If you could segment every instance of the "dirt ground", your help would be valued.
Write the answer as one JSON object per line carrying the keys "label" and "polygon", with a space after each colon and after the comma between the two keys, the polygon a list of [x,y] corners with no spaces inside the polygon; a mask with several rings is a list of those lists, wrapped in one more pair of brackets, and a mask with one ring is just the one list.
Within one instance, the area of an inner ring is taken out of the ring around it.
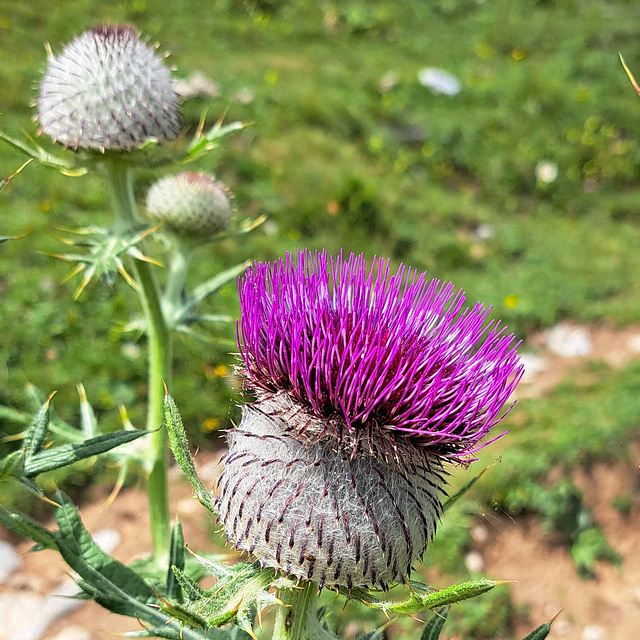
{"label": "dirt ground", "polygon": [[[629,515],[625,516],[611,506],[612,500],[620,494],[629,494],[630,487],[640,488],[640,433],[632,452],[632,462],[611,465],[598,464],[588,472],[577,472],[574,478],[612,547],[624,558],[620,568],[604,562],[597,566],[595,579],[586,581],[579,578],[567,549],[548,536],[534,517],[512,519],[492,514],[479,523],[489,534],[474,547],[484,559],[484,572],[493,578],[514,580],[512,587],[513,600],[521,614],[516,622],[515,637],[522,638],[536,626],[560,613],[549,637],[558,640],[632,640],[640,637],[640,503],[636,498]],[[574,375],[591,359],[602,359],[617,367],[640,355],[640,326],[618,331],[604,327],[587,327],[591,348],[587,355],[567,358],[548,351],[548,334],[535,335],[528,343],[538,357],[533,373],[518,391],[520,397],[542,395],[567,376]],[[107,488],[90,503],[81,510],[86,527],[92,532],[114,527],[121,533],[121,541],[113,555],[127,563],[150,547],[146,495],[133,489],[122,492],[107,511],[101,506],[109,492]],[[207,533],[213,525],[204,510],[193,497],[190,487],[174,468],[170,482],[172,510],[183,522],[186,540],[192,548],[204,551],[211,548]],[[136,630],[135,621],[108,613],[93,603],[87,603],[51,627],[44,638],[53,638],[64,629],[75,626],[89,630],[92,640],[110,640],[118,633]],[[66,567],[52,551],[25,554],[22,567],[10,577],[0,590],[38,589],[42,594],[50,591],[66,573]],[[212,484],[217,466],[217,454],[203,452],[196,458],[204,479]],[[26,553],[31,545],[20,542],[17,549]],[[0,529],[0,538],[8,536]]]}

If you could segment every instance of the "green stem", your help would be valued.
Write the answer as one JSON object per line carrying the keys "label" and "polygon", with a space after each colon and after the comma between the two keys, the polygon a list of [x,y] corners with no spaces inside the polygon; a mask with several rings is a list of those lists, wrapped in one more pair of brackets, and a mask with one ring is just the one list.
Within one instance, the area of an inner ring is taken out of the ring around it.
{"label": "green stem", "polygon": [[[171,351],[170,338],[162,309],[157,286],[149,264],[143,261],[135,260],[134,265],[136,280],[139,286],[139,294],[146,321],[149,359],[147,429],[151,431],[149,448],[147,452],[148,492],[152,539],[156,560],[161,563],[168,561],[170,545],[170,521],[167,474],[168,466],[168,443],[166,430],[162,426],[163,420],[164,380],[169,384],[171,371]],[[109,157],[105,161],[110,179],[113,203],[116,213],[116,232],[121,232],[140,224],[134,200],[132,173],[126,162],[117,157]]]}
{"label": "green stem", "polygon": [[282,589],[278,595],[285,606],[278,607],[272,640],[336,640],[336,636],[320,625],[317,615],[317,609],[318,589],[316,584],[312,582],[303,582],[298,589]]}
{"label": "green stem", "polygon": [[179,319],[180,313],[183,309],[184,305],[184,294],[186,275],[189,262],[190,251],[180,237],[172,236],[171,250],[169,258],[166,287],[163,301],[165,312],[165,317],[170,330],[174,329]]}

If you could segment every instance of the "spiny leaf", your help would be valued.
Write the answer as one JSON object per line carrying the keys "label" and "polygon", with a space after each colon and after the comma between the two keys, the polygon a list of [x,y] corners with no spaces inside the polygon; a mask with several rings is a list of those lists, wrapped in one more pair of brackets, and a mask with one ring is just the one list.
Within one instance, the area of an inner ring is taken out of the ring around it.
{"label": "spiny leaf", "polygon": [[176,461],[190,482],[200,503],[212,513],[215,513],[215,503],[212,493],[208,491],[199,478],[196,471],[192,456],[189,451],[187,439],[180,414],[172,397],[166,392],[164,403],[164,420],[168,433],[170,445]]}
{"label": "spiny leaf", "polygon": [[40,408],[25,436],[23,444],[23,450],[25,454],[25,462],[28,463],[40,450],[42,446],[49,426],[50,418],[50,401],[54,394],[52,393]]}
{"label": "spiny leaf", "polygon": [[49,153],[42,147],[36,143],[32,137],[25,133],[26,138],[34,145],[30,146],[26,143],[11,136],[0,130],[0,139],[8,143],[9,145],[45,166],[51,167],[56,169],[65,176],[74,177],[78,177],[84,175],[88,171],[86,167],[75,167],[73,163],[64,159]]}
{"label": "spiny leaf", "polygon": [[24,466],[24,462],[25,450],[15,450],[0,460],[0,482],[18,478],[22,473]]}
{"label": "spiny leaf", "polygon": [[176,521],[172,530],[170,545],[169,566],[166,583],[166,590],[169,598],[179,603],[183,603],[183,596],[180,582],[176,579],[175,570],[183,571],[185,566],[185,545],[182,527],[179,521]]}
{"label": "spiny leaf", "polygon": [[80,398],[80,422],[84,436],[88,438],[96,436],[97,432],[97,420],[92,406],[88,401],[85,389],[82,384],[78,384],[77,387],[78,394]]}
{"label": "spiny leaf", "polygon": [[65,466],[110,450],[118,446],[132,441],[150,432],[144,431],[121,430],[116,432],[101,435],[78,444],[66,444],[43,451],[26,458],[24,472],[25,477],[33,477],[41,473]]}
{"label": "spiny leaf", "polygon": [[442,507],[445,512],[463,496],[482,476],[486,472],[489,467],[485,467],[485,468],[463,485],[454,495],[450,497],[444,502]]}
{"label": "spiny leaf", "polygon": [[185,311],[191,311],[199,304],[218,290],[227,283],[242,274],[251,263],[247,261],[237,265],[217,274],[194,289],[185,307]]}
{"label": "spiny leaf", "polygon": [[420,640],[438,640],[440,634],[448,615],[449,607],[442,607],[432,616],[426,624],[420,637]]}
{"label": "spiny leaf", "polygon": [[640,97],[640,87],[634,77],[632,73],[626,64],[623,58],[621,53],[619,53],[619,58],[625,72],[631,84],[635,90]]}
{"label": "spiny leaf", "polygon": [[54,536],[44,527],[32,519],[25,515],[17,513],[11,513],[0,507],[0,523],[9,530],[21,536],[37,543],[37,548],[42,549],[56,549],[57,545]]}
{"label": "spiny leaf", "polygon": [[[0,191],[25,168],[33,159],[29,159],[12,174],[4,179],[0,180]],[[0,243],[7,240],[12,239],[16,239],[11,237],[0,237]]]}
{"label": "spiny leaf", "polygon": [[354,589],[347,591],[341,587],[339,591],[347,597],[359,600],[368,606],[381,610],[386,613],[413,614],[423,610],[446,606],[470,598],[480,595],[501,584],[505,585],[506,581],[495,581],[482,578],[451,586],[440,590],[434,590],[427,586],[419,583],[410,582],[412,588],[409,598],[401,602],[381,601],[364,589]]}

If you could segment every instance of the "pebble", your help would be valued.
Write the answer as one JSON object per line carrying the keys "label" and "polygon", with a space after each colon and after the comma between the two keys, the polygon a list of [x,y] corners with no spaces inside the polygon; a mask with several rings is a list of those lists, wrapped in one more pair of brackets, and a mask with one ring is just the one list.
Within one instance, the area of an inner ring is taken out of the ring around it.
{"label": "pebble", "polygon": [[121,533],[115,529],[103,529],[96,532],[93,536],[93,538],[97,545],[106,553],[111,554],[117,548],[121,541]]}
{"label": "pebble", "polygon": [[0,618],[5,636],[14,640],[39,640],[44,637],[47,631],[56,620],[67,615],[85,603],[80,600],[76,600],[72,597],[78,592],[78,588],[71,578],[66,578],[45,596],[28,592],[16,591],[7,591],[0,595]]}
{"label": "pebble", "polygon": [[586,328],[563,323],[556,326],[549,331],[547,342],[547,348],[554,354],[567,358],[586,356],[590,354],[592,350],[592,344],[589,332]]}
{"label": "pebble", "polygon": [[464,561],[466,567],[469,572],[473,574],[477,574],[482,572],[484,568],[484,560],[481,554],[477,551],[472,551],[466,554]]}
{"label": "pebble", "polygon": [[521,363],[524,367],[524,372],[522,380],[523,382],[528,383],[532,382],[542,373],[546,370],[548,366],[545,358],[541,356],[531,353],[518,354]]}
{"label": "pebble", "polygon": [[62,631],[49,640],[91,640],[91,633],[87,630],[79,626],[73,625],[66,628]]}
{"label": "pebble", "polygon": [[11,573],[12,573],[21,566],[22,561],[19,555],[18,555],[10,544],[0,539],[0,584],[4,583]]}
{"label": "pebble", "polygon": [[457,95],[461,90],[461,83],[455,76],[441,69],[435,68],[423,68],[418,73],[418,79],[420,84],[428,89],[435,94],[443,94],[451,97]]}
{"label": "pebble", "polygon": [[484,544],[488,541],[489,537],[489,533],[488,529],[485,525],[481,524],[477,524],[472,528],[471,532],[471,536],[473,541],[479,544]]}
{"label": "pebble", "polygon": [[567,635],[573,632],[574,627],[572,623],[567,620],[556,620],[553,624],[552,628],[555,633],[559,635]]}
{"label": "pebble", "polygon": [[606,636],[605,630],[601,626],[595,625],[586,625],[581,634],[581,640],[605,640]]}

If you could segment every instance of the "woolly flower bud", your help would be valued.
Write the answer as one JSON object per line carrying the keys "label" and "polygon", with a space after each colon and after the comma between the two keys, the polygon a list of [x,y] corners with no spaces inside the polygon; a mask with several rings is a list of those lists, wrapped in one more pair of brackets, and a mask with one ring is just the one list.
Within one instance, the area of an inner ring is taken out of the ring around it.
{"label": "woolly flower bud", "polygon": [[486,318],[489,311],[479,304],[465,309],[463,292],[402,267],[392,276],[387,261],[379,260],[369,269],[362,256],[329,260],[326,254],[303,252],[273,264],[254,264],[240,284],[242,345],[240,370],[257,401],[244,407],[241,424],[228,434],[229,446],[219,484],[218,514],[230,541],[239,549],[255,554],[262,564],[323,585],[386,587],[407,577],[435,533],[446,482],[445,462],[469,462],[481,441],[500,420],[500,412],[522,374],[511,335]]}
{"label": "woolly flower bud", "polygon": [[154,220],[165,223],[174,231],[183,235],[207,238],[226,229],[229,225],[233,213],[229,197],[224,187],[211,176],[204,173],[187,172],[164,178],[155,183],[149,190],[146,203],[148,215]]}
{"label": "woolly flower bud", "polygon": [[56,57],[50,56],[37,100],[38,116],[42,130],[54,140],[74,148],[125,150],[136,149],[151,137],[160,141],[171,140],[177,135],[179,127],[178,97],[173,88],[170,72],[151,48],[141,41],[135,29],[126,25],[103,25],[92,28],[75,39]]}

